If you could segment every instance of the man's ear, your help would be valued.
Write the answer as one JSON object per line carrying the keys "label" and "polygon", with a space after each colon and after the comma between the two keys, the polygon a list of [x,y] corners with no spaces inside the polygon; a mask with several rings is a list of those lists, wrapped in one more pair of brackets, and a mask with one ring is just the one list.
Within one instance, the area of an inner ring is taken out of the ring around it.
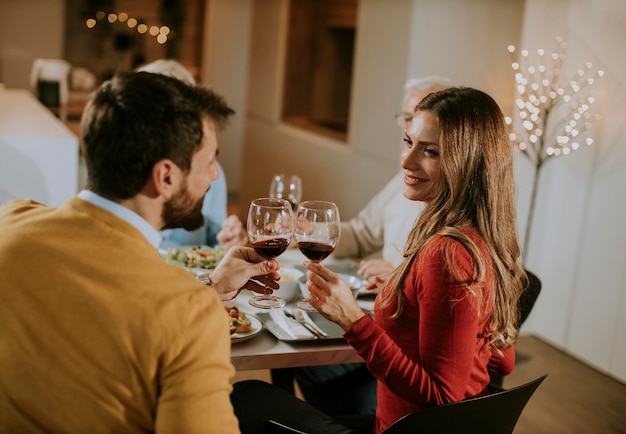
{"label": "man's ear", "polygon": [[179,186],[182,181],[182,172],[178,166],[170,159],[162,159],[153,166],[152,173],[152,181],[154,192],[157,196],[162,196],[166,199],[171,198],[174,193],[179,190]]}

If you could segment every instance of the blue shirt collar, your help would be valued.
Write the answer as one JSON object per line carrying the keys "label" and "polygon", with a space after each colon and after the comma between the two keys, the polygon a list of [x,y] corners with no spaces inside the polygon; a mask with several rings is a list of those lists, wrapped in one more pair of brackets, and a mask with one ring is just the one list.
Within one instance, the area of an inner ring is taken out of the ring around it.
{"label": "blue shirt collar", "polygon": [[82,190],[78,195],[79,198],[89,202],[110,212],[133,226],[142,233],[151,244],[156,248],[158,248],[162,240],[162,238],[158,231],[143,218],[131,210],[105,198],[89,190]]}

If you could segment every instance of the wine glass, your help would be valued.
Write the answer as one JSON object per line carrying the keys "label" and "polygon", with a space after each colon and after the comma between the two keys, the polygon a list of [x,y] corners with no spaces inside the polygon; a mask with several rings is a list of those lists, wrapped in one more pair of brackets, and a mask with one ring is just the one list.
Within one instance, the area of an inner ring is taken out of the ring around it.
{"label": "wine glass", "polygon": [[290,174],[278,174],[274,175],[270,184],[269,195],[272,198],[287,199],[291,204],[293,209],[295,210],[302,197],[302,183],[299,176]]}
{"label": "wine glass", "polygon": [[[335,203],[324,201],[306,201],[299,204],[297,208],[294,233],[298,248],[308,259],[314,262],[321,262],[334,251],[340,236],[340,220],[338,208]],[[303,299],[298,301],[296,305],[301,309],[308,311],[316,311],[309,303]]]}
{"label": "wine glass", "polygon": [[[291,204],[286,200],[275,198],[260,198],[252,201],[250,205],[247,222],[248,235],[253,247],[258,254],[267,259],[274,259],[284,252],[289,245],[293,232],[292,211]],[[265,309],[279,308],[285,305],[285,300],[270,294],[270,290],[266,290],[265,294],[253,297],[248,301],[252,306]]]}

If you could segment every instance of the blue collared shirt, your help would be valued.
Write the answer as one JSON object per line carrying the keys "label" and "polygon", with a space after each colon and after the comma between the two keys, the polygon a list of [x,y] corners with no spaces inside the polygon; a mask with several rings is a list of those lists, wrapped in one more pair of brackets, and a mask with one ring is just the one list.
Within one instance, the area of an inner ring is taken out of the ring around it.
{"label": "blue collared shirt", "polygon": [[89,190],[82,190],[78,195],[79,198],[89,202],[110,212],[133,226],[142,233],[151,244],[156,248],[158,248],[161,242],[162,238],[158,231],[144,219],[133,211],[103,197]]}

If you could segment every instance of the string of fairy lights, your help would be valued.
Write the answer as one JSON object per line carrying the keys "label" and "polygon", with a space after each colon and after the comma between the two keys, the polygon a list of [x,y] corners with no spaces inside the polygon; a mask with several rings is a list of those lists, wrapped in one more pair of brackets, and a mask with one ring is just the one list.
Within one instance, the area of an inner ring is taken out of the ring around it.
{"label": "string of fairy lights", "polygon": [[123,12],[118,14],[114,13],[106,13],[102,11],[98,11],[95,15],[95,18],[88,18],[86,21],[86,26],[91,29],[100,23],[107,23],[111,24],[118,23],[122,23],[128,26],[128,28],[136,30],[140,34],[147,34],[156,38],[156,41],[160,44],[164,44],[176,36],[175,32],[166,25],[157,26],[155,25],[149,26]]}
{"label": "string of fairy lights", "polygon": [[[592,62],[587,62],[575,72],[574,77],[568,80],[563,79],[563,66],[566,58],[565,53],[567,45],[562,38],[557,38],[555,51],[549,54],[543,49],[536,50],[539,60],[537,65],[527,65],[531,59],[529,50],[521,50],[516,58],[516,48],[512,45],[507,48],[513,57],[512,67],[515,72],[515,94],[516,118],[506,117],[506,121],[510,128],[510,138],[513,144],[529,158],[538,169],[548,159],[555,156],[566,155],[580,148],[582,144],[591,145],[594,141],[587,133],[599,116],[591,114],[591,107],[595,100],[587,91],[587,87],[593,85],[597,79],[605,75],[603,70],[594,70]],[[548,134],[548,128],[556,133]]]}

